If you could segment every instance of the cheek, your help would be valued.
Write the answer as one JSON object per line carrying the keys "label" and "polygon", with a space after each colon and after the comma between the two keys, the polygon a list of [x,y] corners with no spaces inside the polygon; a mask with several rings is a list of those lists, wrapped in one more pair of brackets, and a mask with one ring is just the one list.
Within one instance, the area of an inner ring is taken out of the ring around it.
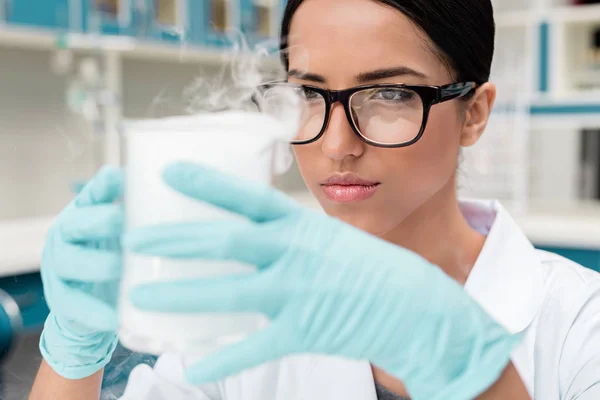
{"label": "cheek", "polygon": [[446,176],[454,173],[460,146],[460,122],[458,112],[453,104],[442,104],[433,107],[430,114],[425,131],[421,139],[409,149],[413,152],[411,156],[413,162],[421,166],[421,169],[429,175],[440,176]]}
{"label": "cheek", "polygon": [[409,147],[386,152],[380,152],[380,156],[385,160],[387,181],[398,182],[394,187],[395,197],[399,198],[406,207],[405,212],[411,212],[434,195],[444,187],[456,172],[459,149],[460,126],[457,113],[451,108],[446,110],[439,106],[440,110],[432,110],[426,129],[421,139],[415,144]]}

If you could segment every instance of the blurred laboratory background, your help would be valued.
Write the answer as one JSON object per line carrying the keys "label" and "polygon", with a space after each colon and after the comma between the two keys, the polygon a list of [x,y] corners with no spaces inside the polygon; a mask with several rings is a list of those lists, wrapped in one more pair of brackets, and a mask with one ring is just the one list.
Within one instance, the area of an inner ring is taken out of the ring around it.
{"label": "blurred laboratory background", "polygon": [[[120,127],[124,120],[184,114],[188,109],[187,95],[196,77],[220,73],[227,59],[222,55],[231,51],[231,31],[242,33],[250,44],[276,40],[285,0],[0,0],[0,399],[26,399],[40,360],[37,344],[47,311],[39,275],[39,263],[46,232],[55,216],[102,164],[121,164]],[[495,4],[497,28],[497,47],[492,80],[499,86],[498,100],[490,125],[480,144],[463,151],[460,167],[460,192],[464,196],[502,199],[537,247],[558,252],[590,268],[600,270],[600,1],[550,0],[496,0]],[[316,206],[295,167],[275,181],[277,186],[308,205]]]}

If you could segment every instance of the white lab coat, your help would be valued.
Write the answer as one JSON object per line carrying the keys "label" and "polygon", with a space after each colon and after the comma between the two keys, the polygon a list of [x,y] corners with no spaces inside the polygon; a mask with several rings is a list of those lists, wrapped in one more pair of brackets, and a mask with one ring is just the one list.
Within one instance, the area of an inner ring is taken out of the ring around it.
{"label": "white lab coat", "polygon": [[[485,310],[511,332],[523,334],[523,341],[513,352],[512,359],[533,398],[543,400],[600,400],[600,274],[584,268],[562,257],[535,249],[503,207],[496,201],[470,201],[461,203],[463,212],[472,226],[487,236],[484,247],[465,285],[465,290],[480,303]],[[195,389],[183,384],[183,369],[178,358],[172,354],[159,360],[154,370],[146,366],[138,367],[131,375],[124,400],[279,400],[377,400],[370,363],[325,356],[309,355],[296,355],[249,370],[218,383]],[[181,391],[180,397],[174,396],[177,390]]]}

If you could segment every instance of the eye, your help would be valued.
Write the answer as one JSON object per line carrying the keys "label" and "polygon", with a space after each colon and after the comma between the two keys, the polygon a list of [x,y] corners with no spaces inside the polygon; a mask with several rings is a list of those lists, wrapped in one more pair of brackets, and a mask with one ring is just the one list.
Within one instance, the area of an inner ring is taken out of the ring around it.
{"label": "eye", "polygon": [[300,93],[303,98],[307,100],[319,100],[321,97],[318,93],[313,90],[309,88],[303,87],[300,88],[301,93]]}
{"label": "eye", "polygon": [[379,89],[372,94],[371,99],[374,100],[384,101],[386,102],[403,103],[413,101],[417,95],[413,91],[402,89],[388,88],[390,89]]}

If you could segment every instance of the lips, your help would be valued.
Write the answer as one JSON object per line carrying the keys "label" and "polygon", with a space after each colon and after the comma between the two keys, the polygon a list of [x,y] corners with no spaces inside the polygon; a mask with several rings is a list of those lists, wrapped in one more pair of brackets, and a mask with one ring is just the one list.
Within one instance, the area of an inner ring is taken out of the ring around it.
{"label": "lips", "polygon": [[330,177],[320,183],[326,197],[331,201],[342,203],[356,202],[365,200],[373,196],[376,192],[380,183],[378,182],[364,179],[355,174],[349,173],[344,174],[338,174]]}

